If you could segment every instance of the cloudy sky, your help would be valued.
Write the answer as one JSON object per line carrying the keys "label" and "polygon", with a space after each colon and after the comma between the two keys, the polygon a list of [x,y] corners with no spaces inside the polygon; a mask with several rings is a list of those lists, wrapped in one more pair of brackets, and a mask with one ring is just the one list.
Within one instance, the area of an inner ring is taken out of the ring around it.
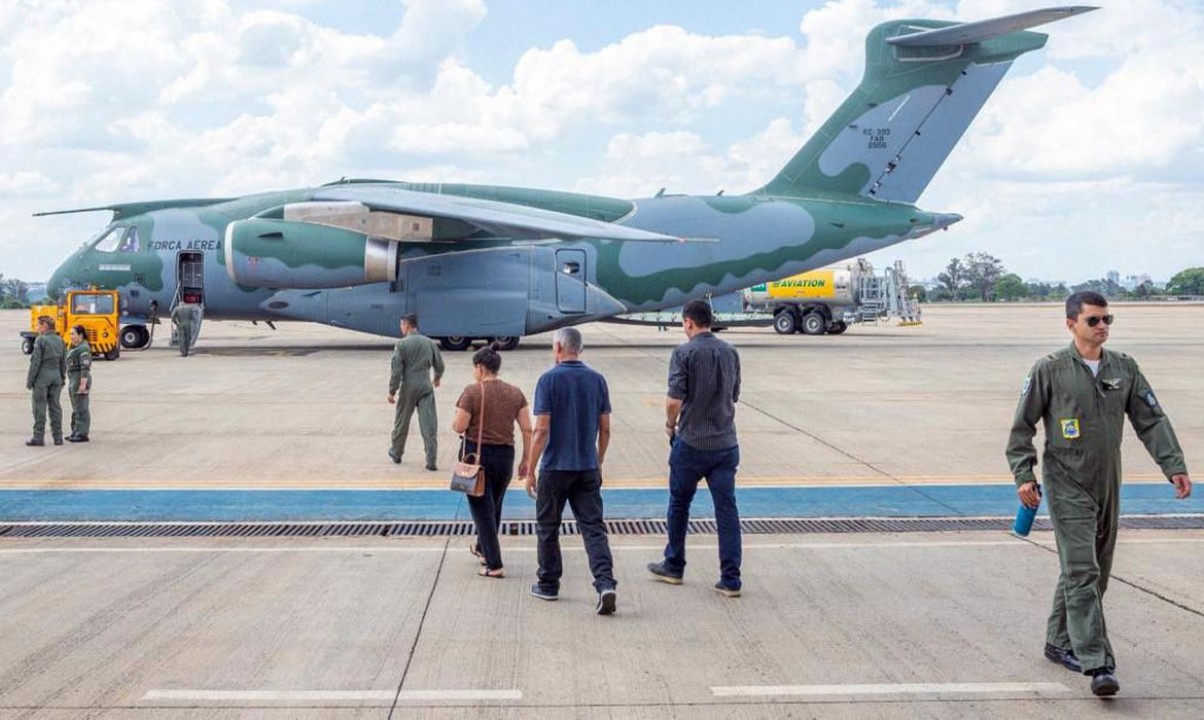
{"label": "cloudy sky", "polygon": [[[701,0],[300,0],[273,2],[222,0],[0,0],[0,274],[44,280],[63,257],[107,222],[107,213],[32,219],[33,212],[147,199],[234,195],[319,184],[345,176],[534,186],[630,197],[647,197],[662,187],[684,193],[745,192],[767,181],[861,78],[864,33],[876,23],[901,16],[973,20],[1050,5],[1040,0],[758,0],[754,3]],[[906,260],[914,277],[934,276],[951,257],[978,250],[993,253],[1022,276],[1079,282],[1111,270],[1163,279],[1188,266],[1204,266],[1204,4],[1196,0],[1103,0],[1105,9],[1048,26],[1048,47],[1017,62],[919,202],[922,208],[967,216],[952,230],[880,252],[874,261]]]}

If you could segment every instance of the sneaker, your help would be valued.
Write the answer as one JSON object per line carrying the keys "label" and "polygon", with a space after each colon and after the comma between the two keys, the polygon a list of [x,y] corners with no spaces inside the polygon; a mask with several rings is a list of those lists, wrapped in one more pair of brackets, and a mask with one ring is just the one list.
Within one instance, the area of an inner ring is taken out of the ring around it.
{"label": "sneaker", "polygon": [[647,566],[648,571],[654,575],[656,580],[674,585],[681,585],[683,581],[683,573],[679,571],[674,571],[667,567],[663,561],[656,563],[649,563]]}
{"label": "sneaker", "polygon": [[1115,695],[1120,689],[1119,683],[1111,668],[1098,668],[1089,672],[1092,676],[1091,689],[1094,695],[1101,697],[1105,697]]}
{"label": "sneaker", "polygon": [[610,615],[615,613],[617,602],[617,595],[615,589],[606,589],[599,593],[596,611],[597,615]]}
{"label": "sneaker", "polygon": [[545,601],[554,601],[558,600],[558,592],[545,590],[538,583],[531,585],[530,593],[532,596]]}
{"label": "sneaker", "polygon": [[1046,658],[1055,663],[1061,664],[1066,668],[1076,673],[1082,674],[1082,667],[1080,662],[1074,654],[1072,650],[1060,648],[1051,644],[1046,644],[1044,648],[1044,654]]}
{"label": "sneaker", "polygon": [[728,598],[733,598],[740,597],[742,593],[741,589],[732,589],[722,583],[724,582],[720,581],[713,586],[716,593]]}

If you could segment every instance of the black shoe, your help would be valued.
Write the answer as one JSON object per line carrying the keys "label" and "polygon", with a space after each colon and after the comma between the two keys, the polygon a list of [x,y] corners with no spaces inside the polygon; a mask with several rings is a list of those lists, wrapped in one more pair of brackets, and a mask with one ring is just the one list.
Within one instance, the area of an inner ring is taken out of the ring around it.
{"label": "black shoe", "polygon": [[45,445],[44,440],[35,438],[31,438],[25,441],[26,446],[36,447],[40,447]]}
{"label": "black shoe", "polygon": [[432,463],[429,463],[425,465],[425,469],[428,471],[437,471],[438,469],[436,465]]}
{"label": "black shoe", "polygon": [[538,583],[531,585],[530,593],[532,596],[546,601],[554,601],[558,600],[558,592],[545,590]]}
{"label": "black shoe", "polygon": [[1089,672],[1092,676],[1091,689],[1094,695],[1101,697],[1105,697],[1115,695],[1120,689],[1119,683],[1111,668],[1098,668]]}
{"label": "black shoe", "polygon": [[88,436],[78,436],[72,435],[65,439],[69,442],[75,443],[84,442],[89,442]]}
{"label": "black shoe", "polygon": [[615,590],[613,588],[602,590],[599,594],[596,609],[596,613],[600,615],[610,615],[615,613],[617,602],[617,595]]}
{"label": "black shoe", "polygon": [[401,456],[394,451],[391,447],[388,451],[388,455],[394,464],[401,464]]}
{"label": "black shoe", "polygon": [[1066,668],[1076,673],[1082,674],[1082,667],[1080,662],[1074,654],[1072,650],[1059,648],[1051,644],[1046,644],[1044,648],[1044,656],[1052,662],[1061,664]]}
{"label": "black shoe", "polygon": [[657,580],[674,585],[680,585],[683,581],[683,573],[680,571],[675,571],[667,567],[663,561],[656,563],[649,563],[647,566],[648,571],[654,575]]}
{"label": "black shoe", "polygon": [[63,445],[64,441],[63,438],[59,437],[58,438],[54,438],[53,443],[54,445],[59,446]]}
{"label": "black shoe", "polygon": [[740,597],[742,593],[741,589],[738,588],[734,589],[726,586],[721,580],[714,585],[715,592],[727,598],[733,598]]}

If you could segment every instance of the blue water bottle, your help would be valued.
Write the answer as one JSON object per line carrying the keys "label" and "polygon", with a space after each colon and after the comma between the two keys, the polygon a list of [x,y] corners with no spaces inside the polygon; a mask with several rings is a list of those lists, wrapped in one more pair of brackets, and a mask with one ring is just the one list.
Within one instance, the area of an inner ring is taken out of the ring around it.
{"label": "blue water bottle", "polygon": [[[1027,537],[1030,532],[1036,516],[1039,507],[1030,507],[1021,502],[1014,521],[1012,530],[1015,535],[1022,537]],[[1038,493],[1040,497],[1040,486],[1038,486]]]}

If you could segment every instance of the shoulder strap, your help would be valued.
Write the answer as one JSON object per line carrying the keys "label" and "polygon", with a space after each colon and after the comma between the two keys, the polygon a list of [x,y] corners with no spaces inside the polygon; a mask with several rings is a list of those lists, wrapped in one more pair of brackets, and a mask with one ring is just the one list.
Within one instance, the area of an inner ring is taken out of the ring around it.
{"label": "shoulder strap", "polygon": [[[478,424],[478,431],[476,441],[477,452],[475,453],[478,465],[480,463],[483,434],[485,399],[485,386],[483,382],[479,382],[478,386],[481,396],[479,417],[477,418]],[[466,443],[462,447],[463,452],[460,458],[462,462],[467,458]]]}

